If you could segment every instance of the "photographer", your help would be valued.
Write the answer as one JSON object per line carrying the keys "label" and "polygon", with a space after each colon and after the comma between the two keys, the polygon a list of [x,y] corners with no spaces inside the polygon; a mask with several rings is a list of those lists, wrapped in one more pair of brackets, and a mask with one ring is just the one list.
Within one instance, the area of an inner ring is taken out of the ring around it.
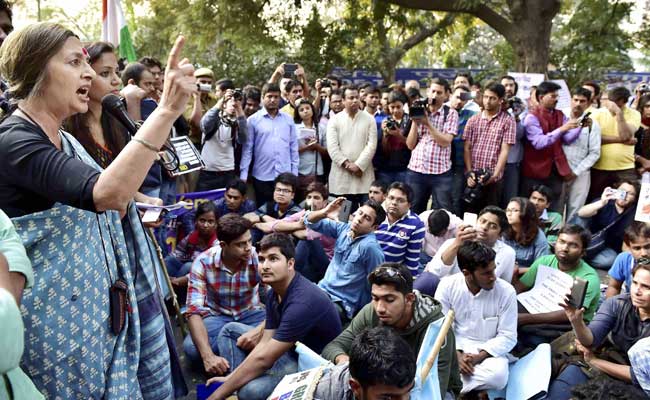
{"label": "photographer", "polygon": [[398,181],[401,182],[406,182],[406,173],[411,154],[406,144],[406,138],[411,127],[412,122],[408,114],[404,113],[404,106],[407,102],[406,98],[400,91],[394,91],[389,94],[388,101],[388,106],[389,116],[381,122],[381,147],[378,151],[383,153],[382,162],[377,171],[377,178],[383,182],[390,183]]}
{"label": "photographer", "polygon": [[237,154],[241,151],[241,147],[246,143],[248,134],[246,117],[242,108],[243,95],[241,91],[229,89],[218,103],[205,114],[201,121],[201,129],[203,133],[201,155],[206,165],[205,169],[201,170],[196,190],[200,192],[226,187],[229,182],[237,178],[236,167],[239,163]]}
{"label": "photographer", "polygon": [[[287,85],[289,81],[294,80],[298,81],[302,86],[302,93],[310,93],[309,85],[303,67],[299,64],[294,64],[282,63],[277,67],[267,83],[275,84],[279,84],[282,96],[279,107],[283,108],[286,104],[290,102],[289,99]],[[287,68],[285,71],[285,65]]]}
{"label": "photographer", "polygon": [[[483,97],[484,111],[470,118],[463,133],[464,145],[464,159],[468,190],[477,196],[464,197],[465,207],[473,212],[480,209],[486,205],[497,205],[502,189],[502,178],[505,167],[510,146],[515,145],[516,126],[514,118],[501,108],[501,104],[505,95],[505,87],[498,83],[493,83],[486,86]],[[479,170],[489,172],[489,176],[485,174],[480,178]]]}
{"label": "photographer", "polygon": [[443,105],[450,91],[449,82],[440,78],[434,78],[431,83],[427,94],[428,98],[421,113],[422,104],[418,101],[414,102],[410,108],[410,116],[415,122],[411,127],[405,145],[413,152],[408,166],[407,182],[413,189],[416,195],[413,204],[413,211],[417,213],[423,212],[427,206],[428,198],[432,197],[433,208],[444,208],[450,210],[452,206],[450,187],[452,183],[451,160],[451,143],[457,132],[458,118],[458,113],[449,107]]}
{"label": "photographer", "polygon": [[518,89],[518,85],[513,76],[506,75],[501,77],[500,82],[505,88],[504,104],[502,108],[510,113],[516,121],[516,134],[515,143],[510,149],[507,159],[502,181],[503,185],[502,195],[500,201],[500,207],[505,209],[510,199],[519,195],[520,177],[520,167],[523,156],[523,140],[525,136],[525,130],[523,125],[523,121],[526,111],[524,103],[516,96]]}

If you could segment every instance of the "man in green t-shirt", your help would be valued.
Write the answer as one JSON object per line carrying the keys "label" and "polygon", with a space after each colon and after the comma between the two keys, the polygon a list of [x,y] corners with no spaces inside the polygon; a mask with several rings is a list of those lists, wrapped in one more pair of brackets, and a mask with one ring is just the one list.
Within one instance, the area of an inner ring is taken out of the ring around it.
{"label": "man in green t-shirt", "polygon": [[[600,293],[600,282],[597,272],[582,259],[584,255],[590,239],[589,231],[578,225],[565,225],[559,232],[558,239],[555,246],[555,255],[542,256],[535,261],[526,273],[521,277],[515,272],[512,282],[517,292],[521,293],[529,290],[534,286],[539,266],[545,266],[559,270],[573,277],[580,277],[588,282],[584,304],[586,310],[584,316],[586,322],[590,321],[596,311]],[[541,343],[548,343],[566,331],[570,330],[571,326],[563,310],[544,313],[530,314],[520,304],[518,318],[518,342],[525,347],[535,347]]]}

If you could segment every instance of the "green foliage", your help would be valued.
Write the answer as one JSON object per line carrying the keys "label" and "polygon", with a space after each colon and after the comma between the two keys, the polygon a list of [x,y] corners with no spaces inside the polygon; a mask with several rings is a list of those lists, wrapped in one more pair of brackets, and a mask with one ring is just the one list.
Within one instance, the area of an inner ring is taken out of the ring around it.
{"label": "green foliage", "polygon": [[625,71],[634,70],[628,52],[632,45],[631,36],[621,28],[622,23],[628,22],[633,3],[629,1],[581,0],[571,9],[567,10],[567,20],[559,25],[557,30],[552,34],[551,55],[551,62],[555,64],[558,69],[557,74],[566,80],[569,86],[572,87],[587,79],[601,79],[606,71]]}

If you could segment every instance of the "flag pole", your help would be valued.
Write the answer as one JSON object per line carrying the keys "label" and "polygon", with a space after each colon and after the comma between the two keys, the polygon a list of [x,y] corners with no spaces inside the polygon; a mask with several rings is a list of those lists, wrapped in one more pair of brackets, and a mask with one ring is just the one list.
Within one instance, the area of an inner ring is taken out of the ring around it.
{"label": "flag pole", "polygon": [[448,331],[450,328],[453,321],[455,315],[454,311],[450,309],[439,331],[438,335],[434,344],[432,350],[429,355],[423,366],[421,373],[421,380],[423,383],[426,379],[444,342],[445,342]]}

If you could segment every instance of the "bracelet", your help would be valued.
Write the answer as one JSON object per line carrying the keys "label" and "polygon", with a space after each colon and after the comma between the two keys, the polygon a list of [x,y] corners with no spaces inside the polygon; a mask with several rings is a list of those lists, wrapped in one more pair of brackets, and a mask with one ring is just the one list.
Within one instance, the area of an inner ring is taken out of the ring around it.
{"label": "bracelet", "polygon": [[143,139],[136,137],[132,137],[131,140],[138,143],[142,145],[148,149],[156,153],[158,153],[160,150],[155,146],[149,142]]}

